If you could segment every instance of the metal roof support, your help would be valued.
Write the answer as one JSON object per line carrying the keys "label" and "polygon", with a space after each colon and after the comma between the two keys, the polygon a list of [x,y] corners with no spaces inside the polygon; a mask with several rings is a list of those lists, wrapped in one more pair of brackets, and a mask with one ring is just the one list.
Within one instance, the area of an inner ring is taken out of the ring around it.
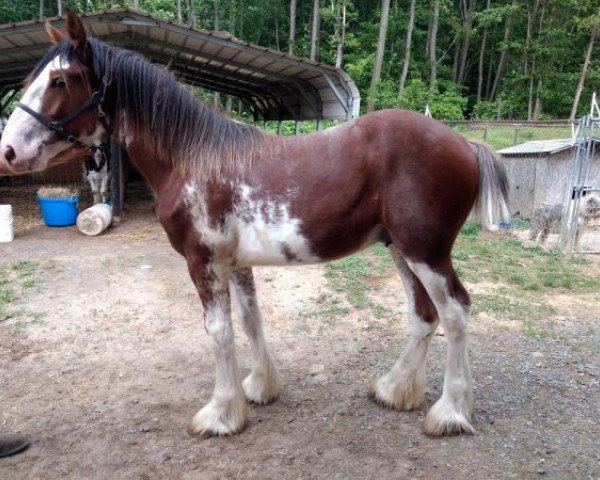
{"label": "metal roof support", "polygon": [[346,121],[350,121],[352,118],[352,113],[354,109],[354,97],[350,96],[352,97],[349,97],[349,103],[348,108],[346,111]]}
{"label": "metal roof support", "polygon": [[335,85],[331,79],[328,74],[321,74],[325,79],[330,87],[334,95],[346,113],[346,120],[349,120],[351,117],[352,108],[347,104],[353,101],[351,94],[346,97],[346,102]]}
{"label": "metal roof support", "polygon": [[[260,120],[278,121],[284,119],[304,120],[314,118],[318,121],[327,118],[350,118],[358,114],[357,105],[360,95],[351,78],[340,69],[244,42],[228,34],[194,29],[140,12],[128,9],[114,10],[81,15],[83,22],[92,34],[105,42],[134,50],[151,59],[165,64],[178,77],[193,85],[202,85],[210,89],[239,97],[245,96],[248,103],[254,103],[254,116]],[[49,45],[41,20],[33,20],[14,24],[0,25],[0,87],[22,81]],[[62,19],[51,20],[57,27],[65,23]]]}
{"label": "metal roof support", "polygon": [[306,92],[299,83],[293,83],[294,87],[300,92],[302,96],[306,101],[309,107],[313,112],[316,119],[322,117],[321,112],[319,112],[319,108],[313,105],[313,103],[310,98]]}
{"label": "metal roof support", "polygon": [[[191,75],[199,76],[197,75],[207,76],[206,72],[210,73],[211,78],[215,78],[222,87],[226,83],[232,83],[237,85],[250,86],[254,88],[258,92],[265,88],[263,83],[256,83],[256,79],[251,78],[247,76],[233,77],[224,76],[223,71],[210,66],[206,63],[192,66],[183,64],[179,62],[172,62],[170,69],[173,73],[179,70],[187,71]],[[160,55],[154,54],[153,56],[155,60],[159,59],[166,65],[172,57],[165,55]],[[129,45],[125,44],[122,46],[126,47]]]}
{"label": "metal roof support", "polygon": [[[278,112],[277,119],[282,119],[284,112],[284,108],[286,105],[282,97],[280,92],[279,92],[274,88],[268,87],[270,86],[265,86],[264,89],[270,92],[272,101],[277,104]],[[274,120],[276,118],[268,118]]]}
{"label": "metal roof support", "polygon": [[266,113],[268,110],[268,104],[265,99],[261,96],[257,95],[253,95],[252,98],[257,107],[260,112],[261,117],[264,119],[267,117]]}
{"label": "metal roof support", "polygon": [[347,103],[348,110],[346,116],[347,121],[360,115],[360,94],[356,85],[347,73],[342,70],[337,71],[340,87],[346,92],[348,100]]}
{"label": "metal roof support", "polygon": [[295,108],[290,105],[288,101],[288,96],[281,96],[281,100],[286,106],[296,121],[300,119],[301,115],[301,106],[299,101],[293,90],[291,89],[289,85],[283,85],[283,90],[287,91],[291,96],[292,99],[295,100]]}
{"label": "metal roof support", "polygon": [[[222,57],[193,49],[188,47],[183,47],[175,45],[153,38],[151,43],[156,46],[174,50],[184,54],[188,54],[197,57],[234,67],[270,77],[275,77],[281,79],[289,80],[290,77],[282,74],[259,67],[255,67],[249,63],[244,63],[230,59],[226,59]],[[137,34],[133,34],[128,39],[139,39],[144,42],[148,40]],[[186,34],[193,33],[197,33],[192,31],[187,31]],[[252,59],[255,60],[260,57],[257,56]]]}
{"label": "metal roof support", "polygon": [[241,97],[239,97],[241,102],[246,106],[251,113],[255,122],[258,117],[257,111],[255,105],[247,100]]}
{"label": "metal roof support", "polygon": [[323,120],[323,105],[320,93],[314,86],[314,85],[309,82],[302,82],[307,88],[308,92],[311,94],[314,99],[317,111],[318,111],[318,118]]}

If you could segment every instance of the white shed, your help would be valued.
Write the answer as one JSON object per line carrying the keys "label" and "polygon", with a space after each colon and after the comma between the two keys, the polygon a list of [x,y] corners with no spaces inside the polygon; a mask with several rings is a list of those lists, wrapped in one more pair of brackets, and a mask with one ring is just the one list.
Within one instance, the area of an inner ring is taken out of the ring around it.
{"label": "white shed", "polygon": [[[531,141],[499,150],[500,159],[507,171],[510,188],[510,198],[509,207],[512,215],[519,215],[525,218],[531,218],[537,206],[543,203],[551,204],[564,203],[568,195],[572,163],[576,148],[571,139],[561,139],[557,140]],[[594,156],[592,160],[589,176],[591,187],[600,188],[600,147],[598,141],[594,141]]]}

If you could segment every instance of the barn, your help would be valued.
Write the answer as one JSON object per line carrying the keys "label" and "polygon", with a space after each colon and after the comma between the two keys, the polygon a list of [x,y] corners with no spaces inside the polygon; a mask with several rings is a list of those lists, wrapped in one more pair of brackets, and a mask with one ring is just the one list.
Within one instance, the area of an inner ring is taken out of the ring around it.
{"label": "barn", "polygon": [[[234,37],[227,32],[196,29],[131,9],[112,9],[81,16],[88,33],[107,43],[139,52],[153,62],[169,69],[179,81],[193,87],[221,93],[237,99],[251,115],[255,123],[277,122],[279,133],[284,120],[296,121],[296,132],[300,121],[314,120],[318,129],[324,119],[348,120],[359,116],[360,94],[352,79],[341,69],[248,43]],[[7,116],[14,107],[23,80],[45,53],[50,45],[43,21],[34,20],[13,24],[0,25],[0,118]],[[35,192],[39,186],[47,184],[76,184],[84,189],[84,197],[90,197],[83,182],[81,165],[66,165],[33,176],[0,179],[0,201],[12,204],[18,213],[35,205]],[[113,214],[120,219],[124,172],[127,167],[127,161],[118,145],[113,145],[112,160],[116,167],[112,172],[121,180],[113,181]],[[50,19],[54,27],[61,28],[63,23],[61,18]]]}
{"label": "barn", "polygon": [[[568,190],[572,173],[573,161],[577,148],[577,143],[570,139],[559,139],[555,140],[531,141],[498,150],[501,160],[507,171],[510,188],[510,202],[509,206],[511,214],[530,219],[537,208],[542,203],[551,204],[564,203],[569,195]],[[597,140],[593,142],[593,151],[588,178],[590,182],[590,187],[596,189],[600,188],[600,146]]]}

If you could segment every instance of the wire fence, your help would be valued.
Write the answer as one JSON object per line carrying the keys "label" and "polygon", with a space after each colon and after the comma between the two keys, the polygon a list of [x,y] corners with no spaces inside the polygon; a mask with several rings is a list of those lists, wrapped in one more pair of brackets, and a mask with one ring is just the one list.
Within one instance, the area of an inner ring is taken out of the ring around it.
{"label": "wire fence", "polygon": [[486,142],[497,150],[531,141],[555,140],[560,139],[570,139],[574,133],[573,124],[566,120],[521,122],[509,121],[461,121],[445,122],[448,126],[468,139]]}

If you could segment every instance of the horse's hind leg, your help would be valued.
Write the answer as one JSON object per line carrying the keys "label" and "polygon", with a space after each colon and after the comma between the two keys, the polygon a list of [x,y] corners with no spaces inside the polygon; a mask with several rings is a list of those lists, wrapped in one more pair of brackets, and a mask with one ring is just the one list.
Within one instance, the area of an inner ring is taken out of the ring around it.
{"label": "horse's hind leg", "polygon": [[389,372],[378,379],[372,387],[372,393],[376,400],[387,406],[400,410],[409,410],[419,407],[424,400],[425,378],[425,361],[429,342],[438,324],[438,318],[436,310],[421,282],[409,268],[406,262],[392,244],[390,250],[402,278],[408,301],[411,329],[409,342],[402,355]]}
{"label": "horse's hind leg", "polygon": [[281,381],[275,366],[269,354],[265,341],[262,324],[262,316],[258,307],[253,276],[251,267],[234,271],[230,285],[230,289],[237,308],[238,314],[241,318],[244,330],[249,338],[253,357],[252,370],[242,383],[245,394],[248,399],[258,404],[267,404],[276,399],[281,390]]}
{"label": "horse's hind leg", "polygon": [[450,260],[437,262],[435,268],[425,263],[407,261],[408,265],[422,283],[436,307],[447,337],[447,359],[442,397],[432,406],[425,418],[424,427],[425,432],[431,435],[474,433],[474,429],[471,423],[473,408],[473,398],[471,377],[467,354],[467,323],[470,301],[467,293],[457,277]]}

